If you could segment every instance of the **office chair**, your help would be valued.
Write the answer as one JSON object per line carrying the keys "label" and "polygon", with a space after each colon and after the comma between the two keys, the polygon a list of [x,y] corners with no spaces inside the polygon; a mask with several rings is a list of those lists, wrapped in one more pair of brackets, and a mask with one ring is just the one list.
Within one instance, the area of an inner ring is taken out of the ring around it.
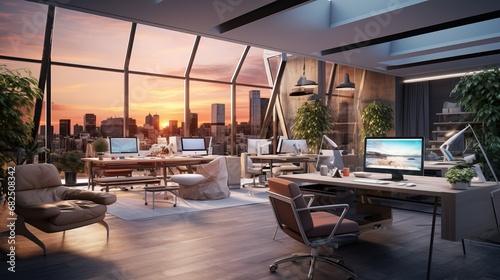
{"label": "office chair", "polygon": [[257,177],[263,174],[263,169],[260,165],[259,167],[254,166],[253,162],[249,157],[247,153],[241,153],[241,155],[242,177],[245,178],[249,174],[252,178],[252,183],[246,183],[242,185],[242,187],[249,186],[251,186],[249,190],[248,195],[253,195],[252,191],[254,187],[266,187],[265,182],[264,184],[256,182],[256,177]]}
{"label": "office chair", "polygon": [[[269,197],[278,225],[282,231],[294,239],[308,246],[311,250],[310,254],[294,254],[290,257],[287,257],[276,260],[269,268],[271,272],[275,272],[280,264],[285,262],[296,261],[302,259],[311,259],[308,275],[308,279],[312,279],[314,272],[316,261],[321,261],[335,266],[349,273],[348,279],[353,279],[357,276],[353,271],[343,265],[344,261],[341,257],[334,256],[332,257],[322,256],[318,254],[318,248],[325,245],[331,245],[346,239],[358,238],[359,232],[359,226],[356,222],[346,219],[345,216],[349,208],[348,204],[339,204],[315,206],[308,206],[300,189],[297,184],[288,180],[277,177],[273,177],[268,180],[270,190],[268,191]],[[338,210],[342,210],[340,216],[324,210]]]}

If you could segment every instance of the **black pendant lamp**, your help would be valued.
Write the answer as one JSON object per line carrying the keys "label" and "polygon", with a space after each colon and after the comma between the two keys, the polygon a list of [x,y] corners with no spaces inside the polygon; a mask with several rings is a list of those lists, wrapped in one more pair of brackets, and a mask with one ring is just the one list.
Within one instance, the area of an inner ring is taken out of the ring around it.
{"label": "black pendant lamp", "polygon": [[306,95],[314,93],[313,92],[312,90],[304,90],[307,89],[312,89],[317,87],[318,86],[316,82],[311,80],[307,80],[306,76],[305,75],[305,59],[304,57],[303,72],[303,73],[298,80],[296,85],[295,86],[297,90],[292,91],[289,96],[301,96]]}
{"label": "black pendant lamp", "polygon": [[355,89],[355,84],[351,82],[350,82],[349,78],[349,74],[346,73],[345,75],[344,82],[336,87],[336,90],[345,91],[351,91]]}

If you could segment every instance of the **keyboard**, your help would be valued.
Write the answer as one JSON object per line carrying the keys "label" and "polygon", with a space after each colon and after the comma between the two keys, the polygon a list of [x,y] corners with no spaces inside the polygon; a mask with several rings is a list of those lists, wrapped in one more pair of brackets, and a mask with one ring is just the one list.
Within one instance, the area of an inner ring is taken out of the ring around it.
{"label": "keyboard", "polygon": [[385,180],[369,179],[354,179],[353,181],[362,183],[379,184],[387,184],[390,182]]}

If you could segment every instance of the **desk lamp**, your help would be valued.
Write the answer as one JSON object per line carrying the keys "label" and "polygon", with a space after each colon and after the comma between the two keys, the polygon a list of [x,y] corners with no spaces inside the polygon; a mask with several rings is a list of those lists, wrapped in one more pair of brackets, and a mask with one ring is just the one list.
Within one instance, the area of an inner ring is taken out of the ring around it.
{"label": "desk lamp", "polygon": [[[441,150],[444,156],[444,161],[453,161],[454,159],[448,149],[449,149],[450,144],[454,142],[459,136],[469,129],[471,130],[485,159],[490,170],[495,180],[498,185],[498,179],[485,152],[475,132],[469,123],[466,127],[451,137],[440,146],[440,150]],[[472,167],[478,175],[478,181],[484,182],[485,180],[484,176],[479,166],[477,164]],[[476,157],[465,157],[466,162],[470,163]]]}
{"label": "desk lamp", "polygon": [[[320,155],[322,154],[322,150],[323,142],[326,140],[327,143],[331,145],[334,149],[338,148],[338,146],[335,142],[325,135],[323,135],[322,138],[320,145],[320,148],[318,152],[318,156],[316,164],[316,170],[319,170]],[[335,157],[333,155],[334,159],[335,161]]]}

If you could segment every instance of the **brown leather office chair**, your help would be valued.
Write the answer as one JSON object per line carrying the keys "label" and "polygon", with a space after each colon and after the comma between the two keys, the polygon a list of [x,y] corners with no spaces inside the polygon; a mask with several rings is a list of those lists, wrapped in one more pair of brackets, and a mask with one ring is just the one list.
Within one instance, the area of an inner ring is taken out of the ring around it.
{"label": "brown leather office chair", "polygon": [[[308,246],[311,250],[310,254],[294,254],[290,257],[282,258],[275,261],[270,267],[270,272],[275,272],[281,263],[303,259],[311,259],[309,268],[308,279],[312,279],[314,272],[316,261],[321,261],[335,266],[349,273],[348,279],[353,279],[357,276],[353,271],[343,265],[343,260],[339,257],[330,257],[318,255],[318,248],[325,245],[332,245],[347,238],[356,238],[359,234],[359,227],[356,222],[346,219],[345,216],[349,208],[348,204],[341,204],[314,206],[308,206],[297,184],[290,181],[277,177],[273,177],[268,180],[270,190],[268,192],[270,201],[278,224],[282,231],[294,239]],[[341,215],[336,215],[325,210],[341,210]]]}
{"label": "brown leather office chair", "polygon": [[[83,190],[71,187],[62,186],[60,176],[56,167],[51,164],[28,164],[15,166],[15,212],[17,216],[15,223],[16,234],[21,235],[26,237],[41,247],[46,256],[46,248],[43,242],[30,232],[25,223],[32,225],[42,231],[49,233],[64,231],[96,223],[100,223],[106,227],[108,238],[109,236],[109,228],[107,224],[104,220],[108,205],[116,202],[116,196],[113,194]],[[8,231],[0,233],[0,235],[9,235]]]}

